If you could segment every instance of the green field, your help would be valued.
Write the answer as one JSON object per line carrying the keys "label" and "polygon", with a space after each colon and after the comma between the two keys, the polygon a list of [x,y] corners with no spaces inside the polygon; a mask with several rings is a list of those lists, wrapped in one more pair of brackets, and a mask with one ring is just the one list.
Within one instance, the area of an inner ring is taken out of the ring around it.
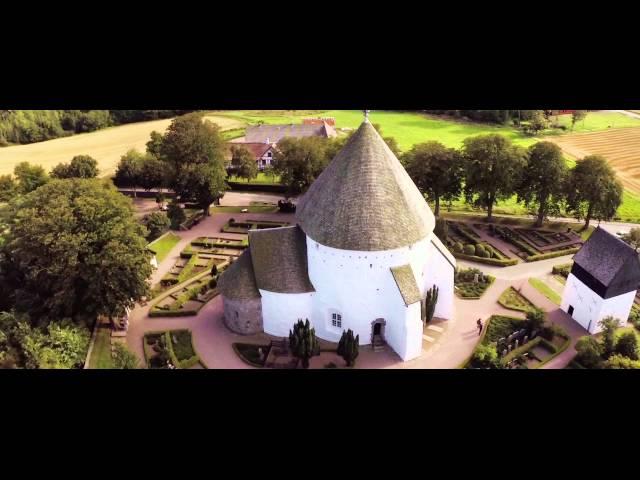
{"label": "green field", "polygon": [[[634,118],[621,113],[613,112],[606,112],[589,112],[585,120],[576,123],[573,132],[567,131],[570,133],[581,133],[601,131],[611,128],[635,127],[640,126],[640,119]],[[563,115],[558,117],[558,123],[567,126],[570,131],[571,127],[571,115]],[[556,118],[552,116],[552,121]]]}

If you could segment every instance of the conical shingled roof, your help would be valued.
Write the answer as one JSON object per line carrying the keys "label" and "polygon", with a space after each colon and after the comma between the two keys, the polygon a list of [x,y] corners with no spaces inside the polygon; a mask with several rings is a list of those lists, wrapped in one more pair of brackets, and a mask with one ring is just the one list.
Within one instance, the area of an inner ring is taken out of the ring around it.
{"label": "conical shingled roof", "polygon": [[435,218],[424,198],[391,150],[369,122],[365,121],[301,199],[297,206],[297,221],[307,235],[320,244],[338,249],[358,251],[383,251],[409,246],[423,239],[432,232],[435,225]]}
{"label": "conical shingled roof", "polygon": [[220,276],[217,287],[222,295],[227,298],[233,300],[245,300],[261,298],[256,282],[252,261],[250,249],[246,249],[235,262],[226,269]]}

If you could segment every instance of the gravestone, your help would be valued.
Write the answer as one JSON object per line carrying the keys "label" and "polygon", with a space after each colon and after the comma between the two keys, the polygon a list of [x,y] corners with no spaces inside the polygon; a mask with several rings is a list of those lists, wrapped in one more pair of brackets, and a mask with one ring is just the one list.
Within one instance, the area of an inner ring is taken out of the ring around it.
{"label": "gravestone", "polygon": [[515,347],[513,348],[517,349],[519,345],[519,341],[517,338],[515,341]]}
{"label": "gravestone", "polygon": [[537,330],[533,330],[531,333],[531,337],[532,339],[536,337],[537,335]]}
{"label": "gravestone", "polygon": [[510,343],[508,346],[508,352],[511,352],[512,348],[512,346]]}
{"label": "gravestone", "polygon": [[525,335],[524,339],[523,340],[523,344],[526,344],[527,343],[529,338],[528,335]]}
{"label": "gravestone", "polygon": [[479,283],[479,275],[477,274],[474,275],[473,283],[475,283],[475,284]]}
{"label": "gravestone", "polygon": [[502,355],[500,356],[504,356],[503,357],[507,355],[508,351],[509,350],[505,349],[503,350],[502,351]]}

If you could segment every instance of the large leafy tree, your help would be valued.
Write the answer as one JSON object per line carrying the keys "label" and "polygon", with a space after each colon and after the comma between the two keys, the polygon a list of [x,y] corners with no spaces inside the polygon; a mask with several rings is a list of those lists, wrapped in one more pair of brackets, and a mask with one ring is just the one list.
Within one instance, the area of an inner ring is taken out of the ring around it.
{"label": "large leafy tree", "polygon": [[440,210],[440,200],[451,201],[457,199],[462,191],[463,172],[459,154],[457,150],[448,148],[436,140],[416,145],[404,156],[405,168],[420,191],[431,201],[435,201],[435,209],[434,214],[438,217]]}
{"label": "large leafy tree", "polygon": [[519,147],[513,145],[509,139],[499,134],[489,134],[468,138],[464,140],[463,148],[465,176],[465,195],[468,201],[487,209],[487,220],[492,221],[493,208],[497,201],[510,198],[515,192],[520,182],[522,171],[526,165],[526,152]]}
{"label": "large leafy tree", "polygon": [[145,154],[142,158],[140,165],[138,176],[138,183],[146,191],[156,188],[160,189],[166,186],[167,182],[167,164],[153,155],[149,154]]}
{"label": "large leafy tree", "polygon": [[131,149],[122,156],[116,170],[114,181],[115,185],[121,188],[133,188],[134,192],[134,198],[136,195],[136,189],[140,186],[141,180],[141,174],[145,158],[143,154],[134,149]]}
{"label": "large leafy tree", "polygon": [[13,203],[10,227],[2,252],[0,264],[3,280],[15,293],[16,308],[21,311],[29,311],[33,318],[46,320],[98,315],[112,317],[123,314],[126,307],[133,307],[134,302],[148,294],[147,279],[151,273],[150,254],[146,248],[145,229],[134,218],[131,201],[105,182],[95,179],[74,179],[53,181]]}
{"label": "large leafy tree", "polygon": [[22,162],[14,167],[14,174],[18,181],[18,189],[19,193],[26,194],[35,190],[49,181],[49,177],[43,167],[38,165],[32,165],[27,162]]}
{"label": "large leafy tree", "polygon": [[587,115],[587,111],[585,110],[575,110],[573,111],[571,120],[572,130],[574,129],[576,123],[585,119]]}
{"label": "large leafy tree", "polygon": [[536,207],[537,213],[536,227],[541,227],[547,215],[559,215],[564,195],[564,184],[568,171],[560,148],[555,143],[544,141],[532,145],[528,151],[528,162],[523,171],[522,180],[517,190],[519,202],[524,202],[527,207]]}
{"label": "large leafy tree", "polygon": [[330,160],[329,155],[329,147],[331,142],[318,137],[307,137],[305,138],[285,138],[280,141],[273,160],[273,171],[280,176],[282,184],[286,185],[289,193],[293,195],[303,193],[322,172]]}
{"label": "large leafy tree", "polygon": [[220,133],[219,127],[209,121],[202,121],[202,114],[192,113],[174,119],[169,127],[162,140],[160,150],[161,157],[170,165],[170,187],[184,200],[196,200],[208,215],[210,205],[224,194],[226,172],[224,166],[224,141]]}
{"label": "large leafy tree", "polygon": [[232,146],[231,151],[232,155],[231,164],[237,176],[247,180],[247,182],[254,178],[256,178],[258,173],[258,166],[253,154],[245,147],[241,146]]}
{"label": "large leafy tree", "polygon": [[155,130],[150,133],[150,140],[146,144],[146,152],[160,159],[162,152],[162,147],[163,135]]}
{"label": "large leafy tree", "polygon": [[99,175],[98,163],[95,159],[87,155],[74,156],[69,164],[60,163],[52,169],[51,176],[54,178],[64,179],[69,178],[95,178]]}
{"label": "large leafy tree", "polygon": [[576,218],[584,218],[586,229],[589,225],[591,219],[607,220],[613,217],[622,202],[623,188],[615,173],[604,157],[597,155],[589,155],[577,163],[570,173],[567,185],[567,209],[574,214]]}

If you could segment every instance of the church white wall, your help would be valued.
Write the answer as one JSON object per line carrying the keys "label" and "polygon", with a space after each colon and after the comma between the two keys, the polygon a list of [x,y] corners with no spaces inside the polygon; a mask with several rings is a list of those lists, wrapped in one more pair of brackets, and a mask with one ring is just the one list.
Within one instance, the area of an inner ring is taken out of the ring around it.
{"label": "church white wall", "polygon": [[262,298],[262,313],[264,329],[265,333],[275,336],[282,337],[288,337],[290,331],[295,323],[300,319],[304,320],[309,319],[315,328],[315,324],[312,313],[313,292],[298,294],[288,294],[276,293],[260,290]]}
{"label": "church white wall", "polygon": [[[453,267],[444,259],[432,258],[441,255],[435,248],[428,237],[409,247],[379,252],[364,252],[340,250],[322,245],[307,236],[308,265],[309,277],[316,290],[313,302],[313,318],[316,332],[321,338],[331,341],[338,341],[343,330],[351,328],[360,338],[360,345],[371,344],[372,323],[381,318],[386,320],[385,335],[388,344],[405,360],[419,356],[422,349],[422,327],[419,302],[406,307],[389,268],[407,264],[411,265],[422,295],[426,292],[426,285],[431,286],[435,283],[441,287],[441,305],[438,317],[451,318],[453,304]],[[342,316],[342,329],[332,328],[330,315],[338,311]]]}
{"label": "church white wall", "polygon": [[[626,326],[631,309],[636,295],[636,291],[632,291],[621,295],[604,300],[600,313],[599,320],[600,320],[608,316],[612,316],[620,320],[620,326]],[[595,333],[600,330],[599,328]]]}
{"label": "church white wall", "polygon": [[418,284],[420,287],[422,296],[424,297],[428,289],[432,288],[434,284],[438,286],[439,290],[438,300],[435,309],[434,316],[440,318],[449,320],[453,317],[454,311],[454,268],[433,244],[431,244],[431,254],[418,279]]}
{"label": "church white wall", "polygon": [[569,307],[573,306],[574,310],[571,316],[577,322],[591,334],[598,333],[601,329],[598,324],[600,320],[608,316],[620,319],[622,325],[626,325],[631,308],[635,295],[635,291],[607,299],[603,299],[571,273],[568,277],[563,293],[561,305],[561,309],[568,313]]}

